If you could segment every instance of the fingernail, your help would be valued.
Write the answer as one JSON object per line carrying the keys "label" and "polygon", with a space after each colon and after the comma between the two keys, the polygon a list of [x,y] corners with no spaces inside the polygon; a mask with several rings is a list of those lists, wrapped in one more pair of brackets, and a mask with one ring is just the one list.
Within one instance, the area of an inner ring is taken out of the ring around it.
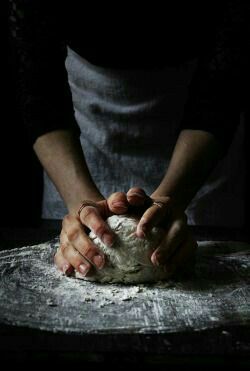
{"label": "fingernail", "polygon": [[73,271],[73,267],[69,265],[65,264],[62,269],[64,275],[69,276],[71,275]]}
{"label": "fingernail", "polygon": [[104,234],[102,239],[104,244],[109,247],[111,247],[113,245],[114,241],[114,237],[111,235],[107,233]]}
{"label": "fingernail", "polygon": [[65,275],[67,270],[68,270],[69,266],[69,265],[70,264],[64,264],[62,268],[62,271]]}
{"label": "fingernail", "polygon": [[105,261],[103,257],[100,255],[95,255],[92,260],[95,265],[98,269],[102,269],[104,265]]}
{"label": "fingernail", "polygon": [[86,275],[88,272],[90,268],[90,267],[87,266],[83,264],[82,263],[79,267],[79,268],[80,273],[84,276],[86,276]]}
{"label": "fingernail", "polygon": [[117,201],[119,202],[114,202],[113,201],[112,206],[123,210],[127,210],[127,206],[123,204],[125,203],[121,202]]}
{"label": "fingernail", "polygon": [[71,273],[72,273],[72,267],[68,264],[64,264],[62,268],[62,270],[63,274],[68,275]]}
{"label": "fingernail", "polygon": [[135,196],[141,198],[145,198],[145,196],[139,193],[133,192],[135,193],[131,193],[128,197],[132,197]]}

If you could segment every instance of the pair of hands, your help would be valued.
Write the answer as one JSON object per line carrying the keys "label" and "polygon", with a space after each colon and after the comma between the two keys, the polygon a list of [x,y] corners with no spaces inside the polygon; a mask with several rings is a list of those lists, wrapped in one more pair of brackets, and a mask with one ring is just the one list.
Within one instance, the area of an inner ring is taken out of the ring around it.
{"label": "pair of hands", "polygon": [[[91,275],[92,269],[102,269],[105,264],[105,256],[88,237],[88,230],[92,231],[108,246],[112,246],[116,238],[115,234],[109,227],[105,220],[112,215],[130,214],[131,210],[138,215],[139,222],[137,226],[136,234],[138,238],[145,238],[150,230],[155,226],[164,226],[166,232],[160,244],[151,255],[151,263],[156,266],[163,265],[170,278],[179,268],[186,268],[194,255],[197,245],[187,226],[187,219],[185,213],[176,209],[172,203],[169,197],[159,197],[155,200],[151,198],[140,188],[131,188],[127,193],[119,192],[114,193],[106,200],[96,202],[94,206],[85,206],[82,210],[79,216],[69,214],[64,217],[62,225],[62,229],[60,237],[60,246],[55,256],[55,263],[60,270],[65,274],[69,275],[76,269],[82,276]],[[156,200],[156,204],[152,203]]]}

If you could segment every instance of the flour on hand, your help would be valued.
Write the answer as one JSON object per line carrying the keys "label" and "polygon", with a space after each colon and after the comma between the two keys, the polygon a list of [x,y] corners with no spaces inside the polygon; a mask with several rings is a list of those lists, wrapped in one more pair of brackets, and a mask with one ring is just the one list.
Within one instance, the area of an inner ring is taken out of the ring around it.
{"label": "flour on hand", "polygon": [[[138,220],[130,216],[129,217],[124,215],[120,216],[115,215],[107,219],[107,223],[116,234],[116,239],[111,248],[106,246],[92,231],[89,236],[90,238],[106,256],[106,262],[104,268],[100,270],[96,270],[88,277],[84,277],[85,280],[107,283],[132,283],[155,282],[163,280],[167,278],[167,274],[162,267],[157,267],[153,265],[150,259],[152,253],[159,244],[164,232],[161,228],[155,227],[152,230],[145,239],[141,239],[136,236],[135,233]],[[76,271],[76,278],[82,278]]]}

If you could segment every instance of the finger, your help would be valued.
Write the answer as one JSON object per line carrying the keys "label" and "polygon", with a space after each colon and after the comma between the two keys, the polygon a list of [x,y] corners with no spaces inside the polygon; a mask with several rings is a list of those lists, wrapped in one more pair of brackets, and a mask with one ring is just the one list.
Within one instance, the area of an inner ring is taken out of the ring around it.
{"label": "finger", "polygon": [[108,206],[111,212],[112,212],[115,214],[123,214],[127,212],[128,208],[128,203],[126,195],[124,192],[116,192],[112,194],[111,194],[107,200]]}
{"label": "finger", "polygon": [[144,190],[138,187],[133,187],[127,192],[126,196],[128,201],[130,205],[135,206],[140,206],[144,205],[146,201],[151,200],[149,196],[148,197]]}
{"label": "finger", "polygon": [[69,275],[74,272],[73,271],[74,269],[72,265],[70,265],[68,261],[64,258],[62,253],[61,248],[58,248],[58,249],[54,257],[54,262],[58,269],[62,271],[65,275]]}
{"label": "finger", "polygon": [[80,254],[78,250],[77,250],[71,245],[69,244],[62,249],[63,256],[74,268],[77,271],[83,276],[85,277],[89,272],[91,269],[92,265]]}
{"label": "finger", "polygon": [[99,210],[95,207],[87,206],[82,209],[79,219],[72,215],[68,215],[64,217],[63,222],[63,229],[66,233],[68,237],[69,241],[76,239],[80,234],[85,234],[84,229],[84,225],[88,228],[97,236],[102,240],[105,245],[110,246],[113,244],[115,237],[114,233],[105,222],[101,216]]}
{"label": "finger", "polygon": [[89,261],[85,259],[83,255],[79,253],[79,251],[75,249],[69,240],[65,232],[62,229],[60,237],[60,249],[64,259],[68,261],[69,264],[83,276],[86,276],[91,269],[91,265]]}
{"label": "finger", "polygon": [[103,219],[100,214],[99,210],[96,207],[88,206],[82,210],[80,217],[80,221],[87,227],[97,236],[98,236],[103,243],[109,247],[113,245],[115,238],[116,237],[114,232],[112,231],[108,225]]}
{"label": "finger", "polygon": [[72,236],[74,237],[69,240],[69,235],[65,233],[63,229],[61,233],[61,238],[62,252],[65,258],[65,250],[70,246],[71,246],[86,260],[96,268],[98,269],[102,269],[105,263],[105,258],[104,254],[100,251],[98,249],[95,244],[94,244],[83,230],[82,231],[81,233],[75,234]]}
{"label": "finger", "polygon": [[102,269],[105,263],[105,257],[103,253],[97,247],[89,237],[85,234],[81,234],[73,241],[71,241],[72,246],[89,262],[95,267],[98,269]]}
{"label": "finger", "polygon": [[167,232],[164,239],[163,239],[161,243],[153,253],[151,257],[151,260],[154,265],[162,265],[166,263],[175,252],[175,251],[180,245],[186,237],[188,232],[188,228],[186,223],[185,218],[180,218],[182,219],[175,220]]}
{"label": "finger", "polygon": [[153,227],[158,225],[161,221],[162,222],[168,213],[170,209],[170,198],[166,197],[164,197],[164,201],[154,204],[151,205],[145,212],[142,216],[137,226],[136,235],[140,238],[145,238],[147,234]]}
{"label": "finger", "polygon": [[188,271],[191,267],[194,268],[194,264],[193,264],[197,247],[197,243],[193,237],[194,236],[188,235],[184,242],[181,244],[179,248],[165,267],[166,272],[168,272],[168,275],[171,276],[179,270],[181,269],[183,273],[183,271]]}

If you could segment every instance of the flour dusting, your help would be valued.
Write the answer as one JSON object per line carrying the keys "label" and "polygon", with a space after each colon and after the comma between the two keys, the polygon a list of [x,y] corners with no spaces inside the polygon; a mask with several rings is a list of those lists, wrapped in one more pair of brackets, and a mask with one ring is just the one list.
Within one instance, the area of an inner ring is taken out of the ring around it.
{"label": "flour dusting", "polygon": [[23,326],[56,332],[77,333],[152,333],[187,331],[199,331],[203,329],[222,327],[228,324],[234,324],[238,325],[250,323],[250,291],[249,282],[250,272],[249,245],[236,242],[199,242],[194,276],[185,279],[166,282],[131,284],[110,284],[85,281],[71,277],[67,277],[57,270],[53,262],[53,258],[58,247],[58,239],[46,243],[0,252],[0,319],[1,323]]}

